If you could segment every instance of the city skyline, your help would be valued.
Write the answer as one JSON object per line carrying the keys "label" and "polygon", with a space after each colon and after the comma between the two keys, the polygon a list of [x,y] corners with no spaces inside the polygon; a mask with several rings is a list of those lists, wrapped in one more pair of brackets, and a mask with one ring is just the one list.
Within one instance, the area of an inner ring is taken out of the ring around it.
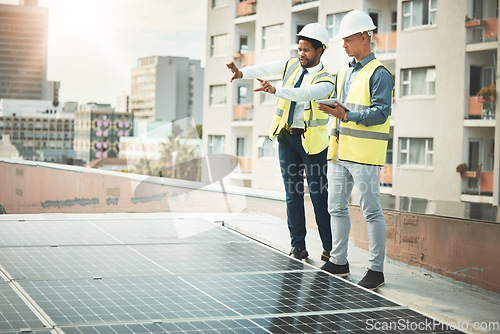
{"label": "city skyline", "polygon": [[[130,90],[131,69],[136,66],[138,58],[150,56],[180,56],[200,60],[203,67],[205,62],[206,28],[206,1],[190,0],[179,2],[156,0],[39,0],[38,6],[49,8],[48,37],[48,59],[47,80],[61,82],[60,95],[60,102],[73,101],[83,104],[90,102],[116,104],[116,99],[121,92]],[[18,0],[0,0],[0,4],[18,5]]]}

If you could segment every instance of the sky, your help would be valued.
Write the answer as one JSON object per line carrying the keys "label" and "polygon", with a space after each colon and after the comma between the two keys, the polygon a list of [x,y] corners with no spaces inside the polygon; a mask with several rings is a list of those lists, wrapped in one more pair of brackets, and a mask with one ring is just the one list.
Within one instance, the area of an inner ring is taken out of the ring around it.
{"label": "sky", "polygon": [[[130,92],[131,69],[136,66],[138,58],[150,56],[181,56],[200,60],[205,67],[206,40],[207,0],[39,0],[39,6],[49,8],[48,63],[47,80],[61,82],[60,93],[60,101],[75,101],[81,104],[89,102],[116,104],[116,98],[123,91]],[[1,4],[17,4],[18,0],[0,0]]]}

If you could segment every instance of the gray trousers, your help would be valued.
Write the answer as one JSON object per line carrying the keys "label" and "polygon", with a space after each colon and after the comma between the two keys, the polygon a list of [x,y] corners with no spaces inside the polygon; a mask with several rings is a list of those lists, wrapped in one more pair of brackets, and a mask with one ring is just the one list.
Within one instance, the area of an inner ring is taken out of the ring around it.
{"label": "gray trousers", "polygon": [[337,161],[333,162],[329,161],[327,174],[328,180],[328,209],[331,216],[331,224],[333,244],[330,261],[335,264],[339,265],[343,265],[347,263],[347,255],[349,235],[351,226],[350,217],[347,204],[355,184],[360,197],[360,203],[367,225],[369,241],[369,263],[368,268],[372,270],[382,272],[385,255],[386,225],[380,203],[380,187],[379,183],[380,175],[380,167],[360,164],[343,161]]}

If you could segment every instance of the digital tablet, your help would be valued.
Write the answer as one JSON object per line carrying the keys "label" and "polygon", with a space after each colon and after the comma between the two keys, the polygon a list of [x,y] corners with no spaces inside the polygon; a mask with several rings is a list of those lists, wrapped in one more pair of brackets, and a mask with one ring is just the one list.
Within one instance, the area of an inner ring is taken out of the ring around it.
{"label": "digital tablet", "polygon": [[316,103],[320,104],[324,104],[332,107],[335,108],[335,102],[339,104],[338,105],[347,111],[349,110],[337,99],[330,98],[332,99],[328,99],[316,100]]}

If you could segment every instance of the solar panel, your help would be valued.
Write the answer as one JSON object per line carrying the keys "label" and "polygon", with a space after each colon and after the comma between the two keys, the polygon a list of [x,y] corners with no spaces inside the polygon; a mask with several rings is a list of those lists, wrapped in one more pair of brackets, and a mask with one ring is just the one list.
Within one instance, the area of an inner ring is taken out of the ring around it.
{"label": "solar panel", "polygon": [[461,332],[438,322],[434,322],[428,318],[411,310],[404,309],[388,310],[348,313],[315,314],[275,317],[268,317],[233,319],[193,321],[161,322],[145,324],[101,325],[91,326],[63,327],[64,332],[69,334],[98,333],[114,333],[118,334],[137,333],[221,333],[326,333],[345,333],[390,332],[395,333],[402,332],[413,333],[417,332],[424,333],[459,333]]}
{"label": "solar panel", "polygon": [[398,305],[378,295],[374,295],[344,280],[336,279],[322,271],[309,272],[300,271],[294,272],[260,273],[256,274],[248,273],[242,275],[238,274],[226,275],[222,277],[218,275],[201,275],[185,277],[185,280],[242,315],[271,314],[302,312],[332,311],[346,309],[364,309],[396,306]]}
{"label": "solar panel", "polygon": [[0,258],[4,259],[2,265],[14,279],[22,280],[27,279],[68,279],[102,277],[135,276],[165,275],[171,273],[168,269],[151,263],[131,247],[119,245],[121,246],[102,246],[34,247],[6,247],[0,248]]}
{"label": "solar panel", "polygon": [[33,299],[47,314],[56,323],[61,325],[76,324],[100,324],[108,322],[135,322],[140,321],[149,322],[159,319],[188,319],[235,316],[239,314],[217,301],[203,293],[195,287],[176,276],[164,276],[160,277],[144,277],[110,278],[99,280],[58,280],[36,281],[23,281],[19,283]]}
{"label": "solar panel", "polygon": [[241,237],[224,229],[216,229],[216,224],[200,219],[195,219],[187,221],[182,219],[109,220],[93,220],[80,221],[76,220],[60,221],[50,221],[30,220],[14,221],[8,220],[0,221],[0,226],[2,230],[2,237],[0,241],[0,246],[39,246],[62,245],[88,245],[111,244],[174,243],[188,243],[193,242],[202,243],[242,241]]}
{"label": "solar panel", "polygon": [[[367,326],[396,326],[402,321],[408,324],[421,323],[431,319],[359,287],[346,280],[340,279],[203,219],[176,219],[157,216],[129,219],[124,214],[107,214],[102,220],[100,215],[73,215],[65,221],[63,216],[56,216],[60,220],[48,219],[0,220],[0,270],[6,282],[0,283],[0,334],[18,332],[22,329],[43,333],[51,331],[42,324],[48,324],[59,332],[76,333],[300,333],[334,332],[367,333]],[[448,327],[436,332],[457,333]]]}
{"label": "solar panel", "polygon": [[14,290],[8,282],[0,282],[0,333],[16,333],[22,330],[37,329],[41,333],[45,333],[42,331],[44,327],[42,322]]}
{"label": "solar panel", "polygon": [[224,320],[208,320],[200,321],[178,322],[139,324],[109,325],[67,327],[63,327],[64,332],[68,334],[100,334],[105,333],[128,334],[140,334],[153,333],[162,334],[167,333],[171,334],[190,333],[232,333],[270,333],[250,319],[226,319]]}

